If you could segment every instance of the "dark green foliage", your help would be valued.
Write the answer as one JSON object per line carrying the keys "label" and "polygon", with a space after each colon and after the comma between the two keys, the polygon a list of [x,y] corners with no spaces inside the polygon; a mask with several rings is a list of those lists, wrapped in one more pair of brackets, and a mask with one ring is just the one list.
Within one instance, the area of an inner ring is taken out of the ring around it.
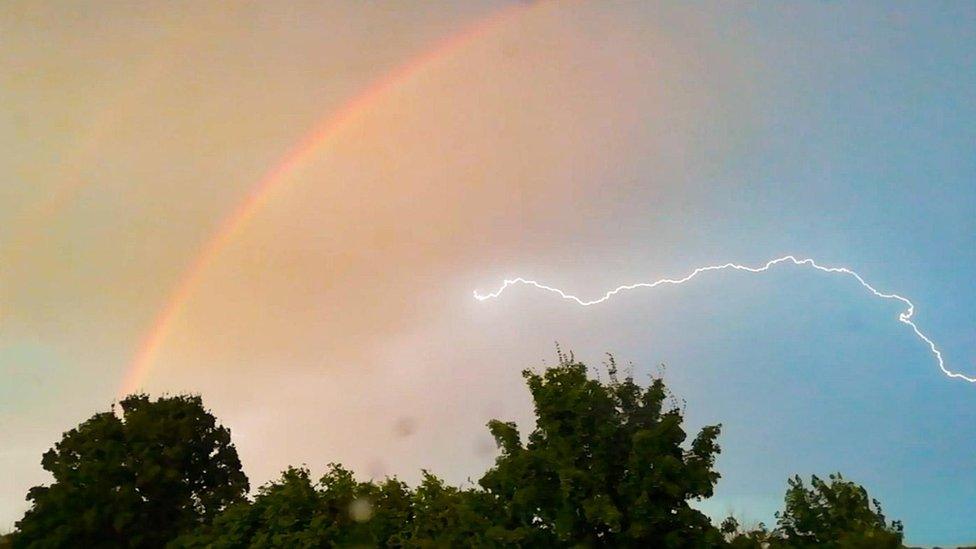
{"label": "dark green foliage", "polygon": [[407,547],[454,547],[475,544],[481,546],[492,545],[487,533],[491,529],[490,504],[483,493],[449,487],[432,475],[425,473],[423,482],[414,490],[392,478],[380,483],[354,481],[352,473],[334,464],[318,483],[312,483],[307,469],[288,469],[279,480],[261,488],[253,503],[235,505],[229,508],[210,525],[177,539],[171,546],[180,547],[242,548],[247,547],[371,547],[384,546]]}
{"label": "dark green foliage", "polygon": [[500,547],[510,544],[513,540],[504,529],[497,526],[501,518],[494,500],[482,491],[472,489],[464,490],[447,486],[438,478],[426,472],[423,481],[413,494],[413,518],[402,539],[406,547],[457,547],[461,546]]}
{"label": "dark green foliage", "polygon": [[[536,406],[537,426],[524,447],[514,425],[493,420],[489,426],[503,453],[480,481],[481,489],[463,490],[449,487],[428,472],[415,491],[391,479],[382,484],[356,483],[348,472],[336,466],[315,486],[305,470],[288,470],[278,482],[263,488],[253,504],[228,509],[209,529],[180,541],[187,546],[242,547],[345,545],[357,544],[413,547],[510,546],[548,547],[581,545],[681,547],[719,545],[723,537],[702,513],[689,507],[688,500],[709,497],[719,475],[713,469],[719,427],[706,427],[686,449],[681,413],[675,408],[665,409],[666,389],[660,379],[644,390],[629,378],[619,381],[611,361],[611,382],[606,384],[588,378],[585,365],[567,359],[541,375],[525,373]],[[351,505],[356,501],[367,501],[373,513],[369,521],[357,523],[350,518]]]}
{"label": "dark green foliage", "polygon": [[814,475],[811,480],[811,487],[807,489],[799,476],[790,479],[785,501],[785,510],[777,516],[778,522],[777,535],[789,541],[790,547],[885,548],[902,547],[902,525],[898,520],[888,524],[879,502],[870,498],[864,488],[843,478],[840,474],[832,474],[826,482]]}
{"label": "dark green foliage", "polygon": [[356,482],[349,471],[334,463],[318,483],[311,482],[308,469],[289,468],[280,479],[261,488],[253,503],[243,503],[230,507],[210,525],[177,540],[172,546],[225,548],[246,547],[300,547],[375,546],[399,539],[402,527],[410,518],[411,493],[404,484],[391,479],[379,485],[369,482]]}
{"label": "dark green foliage", "polygon": [[27,496],[33,503],[13,534],[0,537],[0,547],[148,547],[231,549],[285,547],[311,548],[340,547],[623,547],[771,549],[784,548],[901,548],[902,524],[887,522],[877,501],[871,500],[863,488],[834,474],[827,483],[814,476],[809,488],[797,477],[790,480],[784,509],[771,532],[762,525],[746,532],[730,517],[717,528],[689,502],[710,497],[719,476],[714,467],[720,426],[706,426],[690,442],[682,426],[683,415],[660,378],[644,389],[628,377],[621,380],[611,357],[608,383],[588,378],[586,366],[561,353],[559,364],[540,373],[524,372],[535,406],[536,426],[524,441],[514,424],[495,420],[487,424],[501,451],[493,467],[472,488],[453,488],[425,470],[422,482],[413,489],[398,480],[357,481],[351,472],[334,463],[317,482],[306,468],[288,468],[279,479],[261,487],[251,500],[245,498],[248,487],[228,430],[218,425],[197,397],[162,398],[152,403],[146,396],[133,396],[121,401],[121,417],[111,412],[97,414],[70,432],[43,457],[42,466],[55,476],[52,485],[32,488]]}
{"label": "dark green foliage", "polygon": [[736,521],[730,517],[722,524],[722,530],[730,541],[730,546],[736,549],[781,548],[799,549],[819,547],[839,549],[891,549],[903,547],[902,524],[897,521],[888,523],[877,500],[870,499],[865,489],[855,483],[845,480],[839,473],[829,476],[829,483],[813,475],[809,490],[798,476],[789,479],[784,511],[777,514],[777,528],[770,533],[763,525],[751,532],[740,532]]}
{"label": "dark green foliage", "polygon": [[712,467],[718,448],[719,426],[705,427],[686,449],[681,411],[664,405],[668,395],[662,381],[656,378],[646,390],[629,378],[618,380],[612,359],[609,366],[610,382],[605,384],[587,377],[586,366],[563,356],[560,365],[539,374],[524,372],[535,404],[537,424],[524,447],[514,424],[493,421],[488,425],[503,452],[494,466],[479,482],[504,509],[505,525],[514,537],[532,545],[575,545],[623,547],[687,547],[719,544],[721,535],[704,514],[688,506],[690,500],[710,497],[719,475]]}
{"label": "dark green foliage", "polygon": [[26,497],[34,504],[18,524],[13,540],[13,547],[160,547],[177,535],[211,519],[232,502],[241,501],[249,487],[227,429],[217,424],[215,418],[205,410],[199,397],[181,396],[150,401],[145,395],[129,396],[120,403],[121,417],[112,412],[99,413],[64,435],[61,441],[43,456],[42,466],[55,477],[52,485],[33,487]]}

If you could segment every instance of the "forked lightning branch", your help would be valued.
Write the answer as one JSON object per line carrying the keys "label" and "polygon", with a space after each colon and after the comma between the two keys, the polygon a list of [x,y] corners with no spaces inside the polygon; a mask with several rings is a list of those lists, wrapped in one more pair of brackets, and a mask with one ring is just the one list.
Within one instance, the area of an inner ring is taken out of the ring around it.
{"label": "forked lightning branch", "polygon": [[762,273],[781,263],[792,263],[798,266],[806,266],[825,273],[845,275],[853,278],[865,289],[875,296],[887,300],[895,300],[901,302],[905,308],[897,317],[900,322],[910,327],[919,339],[927,344],[941,371],[950,378],[959,379],[976,384],[976,378],[947,369],[941,351],[932,340],[919,329],[912,319],[915,312],[915,306],[910,300],[897,294],[881,292],[863,279],[857,272],[845,267],[825,267],[808,258],[799,259],[791,254],[768,261],[760,267],[753,267],[732,263],[706,266],[697,268],[687,275],[678,279],[665,278],[654,281],[622,285],[608,291],[598,298],[590,300],[585,300],[559,289],[536,281],[523,278],[506,279],[498,289],[484,295],[475,290],[474,297],[480,301],[497,298],[506,290],[515,285],[525,285],[556,294],[563,299],[568,300],[585,307],[600,304],[621,293],[637,289],[658,287],[664,285],[680,285],[690,281],[704,273],[715,271],[733,270],[751,273]]}

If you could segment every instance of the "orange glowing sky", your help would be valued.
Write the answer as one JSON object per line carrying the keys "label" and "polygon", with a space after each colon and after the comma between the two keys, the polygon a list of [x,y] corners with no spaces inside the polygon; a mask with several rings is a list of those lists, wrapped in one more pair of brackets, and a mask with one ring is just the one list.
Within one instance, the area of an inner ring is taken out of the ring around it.
{"label": "orange glowing sky", "polygon": [[[469,289],[514,264],[540,264],[555,251],[554,269],[574,258],[557,256],[601,221],[564,225],[563,211],[583,199],[611,205],[629,190],[589,185],[591,177],[628,178],[614,166],[645,152],[663,179],[679,177],[697,117],[688,115],[713,101],[694,79],[707,78],[700,60],[649,29],[625,11],[604,13],[586,5],[488,2],[406,9],[345,3],[276,9],[260,6],[137,9],[112,5],[91,12],[65,4],[7,4],[2,15],[7,28],[5,103],[15,106],[8,132],[8,175],[23,184],[4,187],[0,206],[11,230],[1,235],[3,360],[15,385],[3,425],[14,450],[6,452],[5,516],[12,521],[25,487],[40,480],[29,454],[41,452],[60,428],[113,399],[118,390],[195,391],[232,427],[255,484],[274,475],[281,462],[316,461],[325,451],[363,471],[405,474],[432,465],[418,444],[445,447],[459,428],[480,433],[485,414],[525,410],[517,375],[505,377],[474,407],[437,419],[444,405],[422,395],[431,386],[473,382],[487,364],[460,357],[470,368],[431,369],[419,355],[394,359],[395,352],[426,331],[453,333],[443,318],[470,316]],[[299,416],[307,429],[330,416],[345,418],[313,439],[278,439]],[[463,442],[472,463],[442,464],[447,475],[457,475],[488,459],[481,440]],[[405,421],[426,425],[410,440],[388,440],[389,424]],[[639,191],[649,199],[667,195],[675,180]],[[544,357],[552,344],[548,337],[530,347]],[[447,348],[431,352],[446,367]],[[377,392],[355,389],[379,383]]]}
{"label": "orange glowing sky", "polygon": [[[914,298],[924,324],[950,357],[974,356],[966,273],[931,267],[973,248],[971,172],[957,158],[971,158],[971,125],[964,124],[965,98],[966,50],[939,41],[966,41],[967,15],[838,2],[823,6],[568,2],[423,2],[155,3],[143,5],[14,0],[0,5],[0,430],[0,531],[22,514],[26,489],[45,480],[37,460],[62,432],[127,392],[197,392],[232,431],[253,486],[262,484],[290,464],[342,462],[362,475],[396,474],[412,482],[425,467],[456,483],[477,475],[495,455],[484,425],[491,418],[524,421],[532,415],[519,371],[553,355],[554,340],[596,364],[610,350],[645,374],[667,361],[669,382],[687,400],[691,424],[724,421],[722,478],[712,511],[748,508],[764,521],[780,503],[784,477],[838,467],[895,504],[890,514],[921,526],[919,540],[950,544],[939,532],[972,520],[936,508],[921,488],[884,484],[917,456],[895,450],[884,474],[865,457],[895,438],[909,441],[940,429],[939,417],[968,417],[972,398],[933,373],[925,349],[913,347],[885,307],[842,285],[795,273],[772,274],[760,284],[729,277],[583,312],[520,289],[498,302],[477,303],[470,293],[521,274],[588,296],[624,282],[684,274],[695,266],[727,261],[754,264],[789,252],[856,267],[871,282]],[[966,501],[967,479],[935,477],[945,500]],[[850,364],[883,364],[896,381],[874,382],[877,369]],[[766,455],[768,438],[777,436],[790,455]],[[848,452],[824,450],[841,432]],[[769,464],[762,472],[751,466],[758,454]],[[972,455],[954,445],[946,455]],[[922,405],[939,409],[905,416]]]}
{"label": "orange glowing sky", "polygon": [[[305,137],[271,170],[262,178],[212,235],[182,278],[166,304],[160,310],[122,383],[120,395],[129,394],[138,390],[151,369],[155,356],[185,303],[189,299],[199,279],[236,232],[254,216],[273,192],[318,151],[340,137],[341,132],[356,121],[356,116],[372,106],[393,88],[404,84],[422,70],[435,70],[438,61],[447,56],[460,53],[467,44],[484,36],[504,24],[528,11],[530,6],[516,4],[494,14],[431,47],[428,51],[396,69],[358,94],[334,113],[327,116],[324,122]],[[72,183],[57,195],[67,194],[78,187],[79,183]]]}

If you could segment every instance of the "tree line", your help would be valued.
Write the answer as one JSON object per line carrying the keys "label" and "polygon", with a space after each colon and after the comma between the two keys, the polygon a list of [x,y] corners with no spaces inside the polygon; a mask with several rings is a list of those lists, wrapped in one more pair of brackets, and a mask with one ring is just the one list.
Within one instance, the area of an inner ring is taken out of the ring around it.
{"label": "tree line", "polygon": [[620,377],[612,357],[607,365],[608,381],[588,377],[587,367],[570,355],[559,354],[559,363],[540,372],[523,371],[535,407],[536,427],[524,437],[514,423],[492,420],[487,425],[500,450],[494,464],[473,487],[453,487],[425,470],[421,483],[412,487],[397,479],[361,481],[340,464],[330,464],[322,478],[314,479],[307,468],[288,467],[278,479],[259,488],[253,496],[229,432],[204,406],[199,396],[182,395],[155,399],[136,394],[119,401],[119,408],[97,414],[68,432],[41,460],[42,467],[54,476],[50,484],[31,488],[26,496],[31,505],[12,533],[0,538],[0,547],[27,548],[89,547],[93,548],[428,547],[514,547],[807,548],[902,548],[902,523],[888,520],[864,488],[838,474],[824,479],[789,479],[783,507],[773,525],[745,529],[730,517],[717,525],[690,504],[710,497],[721,475],[715,469],[721,425],[705,426],[691,439],[683,428],[683,414],[660,377],[641,387],[631,376]]}

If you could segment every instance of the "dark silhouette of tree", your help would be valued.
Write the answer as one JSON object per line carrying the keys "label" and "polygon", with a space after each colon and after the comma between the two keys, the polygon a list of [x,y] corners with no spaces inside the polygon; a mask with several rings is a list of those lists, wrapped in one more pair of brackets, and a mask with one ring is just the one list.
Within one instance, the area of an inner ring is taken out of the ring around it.
{"label": "dark silhouette of tree", "polygon": [[350,473],[334,465],[316,486],[305,469],[286,471],[281,480],[263,488],[253,504],[232,506],[210,527],[180,541],[184,546],[243,547],[365,544],[408,547],[501,546],[549,547],[574,545],[687,547],[721,544],[722,536],[703,514],[688,505],[690,499],[709,497],[719,476],[713,469],[719,427],[706,427],[686,449],[681,413],[676,407],[666,408],[667,390],[659,378],[645,390],[629,378],[618,380],[612,360],[608,384],[587,378],[586,367],[569,356],[543,374],[524,373],[536,406],[537,426],[523,447],[514,425],[493,420],[489,426],[503,452],[492,469],[483,476],[479,489],[454,489],[427,472],[415,491],[392,479],[379,485],[354,481]]}
{"label": "dark silhouette of tree", "polygon": [[517,539],[499,525],[502,519],[495,501],[483,491],[474,489],[463,490],[445,485],[443,481],[425,471],[423,481],[414,492],[412,499],[413,518],[403,538],[405,547],[459,547],[463,546],[494,547],[512,546]]}
{"label": "dark silhouette of tree", "polygon": [[288,468],[279,479],[261,487],[252,500],[244,497],[249,487],[228,432],[203,408],[200,398],[184,396],[151,401],[142,394],[121,401],[121,414],[99,413],[70,432],[42,458],[42,466],[55,476],[52,485],[32,488],[27,496],[34,503],[12,534],[0,537],[0,547],[152,547],[232,549],[276,547],[623,547],[771,549],[824,547],[842,549],[902,547],[902,525],[885,519],[878,501],[870,499],[864,488],[835,474],[825,481],[814,476],[808,488],[797,476],[790,480],[783,509],[772,532],[762,525],[745,532],[731,516],[717,528],[690,503],[711,496],[719,475],[714,468],[720,426],[704,426],[690,442],[682,426],[684,414],[659,377],[643,388],[628,376],[620,379],[612,356],[607,366],[608,382],[590,378],[585,365],[560,352],[558,364],[540,373],[523,372],[535,406],[536,427],[523,439],[514,424],[495,420],[487,424],[501,451],[495,463],[473,487],[452,487],[426,471],[415,489],[394,478],[364,482],[336,463],[316,482],[307,468]]}
{"label": "dark silhouette of tree", "polygon": [[788,540],[791,547],[895,548],[902,546],[902,524],[898,521],[888,523],[877,500],[869,498],[867,491],[863,487],[845,479],[838,473],[829,476],[829,483],[814,475],[811,480],[811,488],[807,488],[799,476],[790,479],[783,512],[777,515],[777,535]]}
{"label": "dark silhouette of tree", "polygon": [[231,506],[211,524],[176,540],[174,546],[223,548],[246,547],[316,547],[392,545],[399,541],[404,526],[411,518],[411,493],[405,484],[392,479],[378,485],[371,482],[357,482],[349,471],[334,463],[318,483],[313,483],[306,468],[288,468],[278,480],[262,487],[252,503],[242,503]]}
{"label": "dark silhouette of tree", "polygon": [[449,487],[428,472],[415,490],[392,478],[379,483],[355,481],[351,472],[333,464],[318,483],[312,483],[307,469],[289,468],[280,479],[261,488],[253,503],[243,503],[231,506],[210,525],[177,539],[172,546],[189,548],[290,547],[421,547],[502,546],[489,534],[493,526],[490,503],[485,493]]}
{"label": "dark silhouette of tree", "polygon": [[719,544],[722,536],[705,515],[689,506],[689,501],[710,497],[719,475],[713,468],[720,426],[704,427],[687,448],[680,409],[665,404],[669,396],[662,379],[654,379],[648,388],[642,388],[629,377],[619,380],[612,357],[608,367],[610,380],[607,384],[588,378],[585,365],[560,354],[560,364],[540,374],[524,371],[535,405],[536,427],[524,445],[514,424],[493,421],[488,425],[503,453],[479,483],[504,508],[505,526],[519,540],[531,545],[575,545],[621,547],[696,547]]}
{"label": "dark silhouette of tree", "polygon": [[243,499],[249,487],[228,429],[218,425],[197,396],[168,397],[152,401],[145,395],[135,395],[120,401],[121,417],[112,411],[97,414],[63,436],[62,440],[42,456],[42,466],[55,477],[51,485],[31,488],[27,497],[33,504],[18,524],[12,540],[13,547],[161,547],[177,535],[211,519],[229,504]]}
{"label": "dark silhouette of tree", "polygon": [[739,533],[736,521],[730,517],[722,524],[722,530],[730,540],[730,546],[737,549],[763,548],[791,548],[882,549],[903,547],[903,527],[899,521],[888,522],[882,512],[880,504],[876,499],[871,499],[863,487],[845,479],[838,473],[829,476],[829,483],[813,475],[810,488],[806,487],[799,476],[789,479],[784,511],[777,513],[777,528],[770,533],[763,525],[750,532]]}

